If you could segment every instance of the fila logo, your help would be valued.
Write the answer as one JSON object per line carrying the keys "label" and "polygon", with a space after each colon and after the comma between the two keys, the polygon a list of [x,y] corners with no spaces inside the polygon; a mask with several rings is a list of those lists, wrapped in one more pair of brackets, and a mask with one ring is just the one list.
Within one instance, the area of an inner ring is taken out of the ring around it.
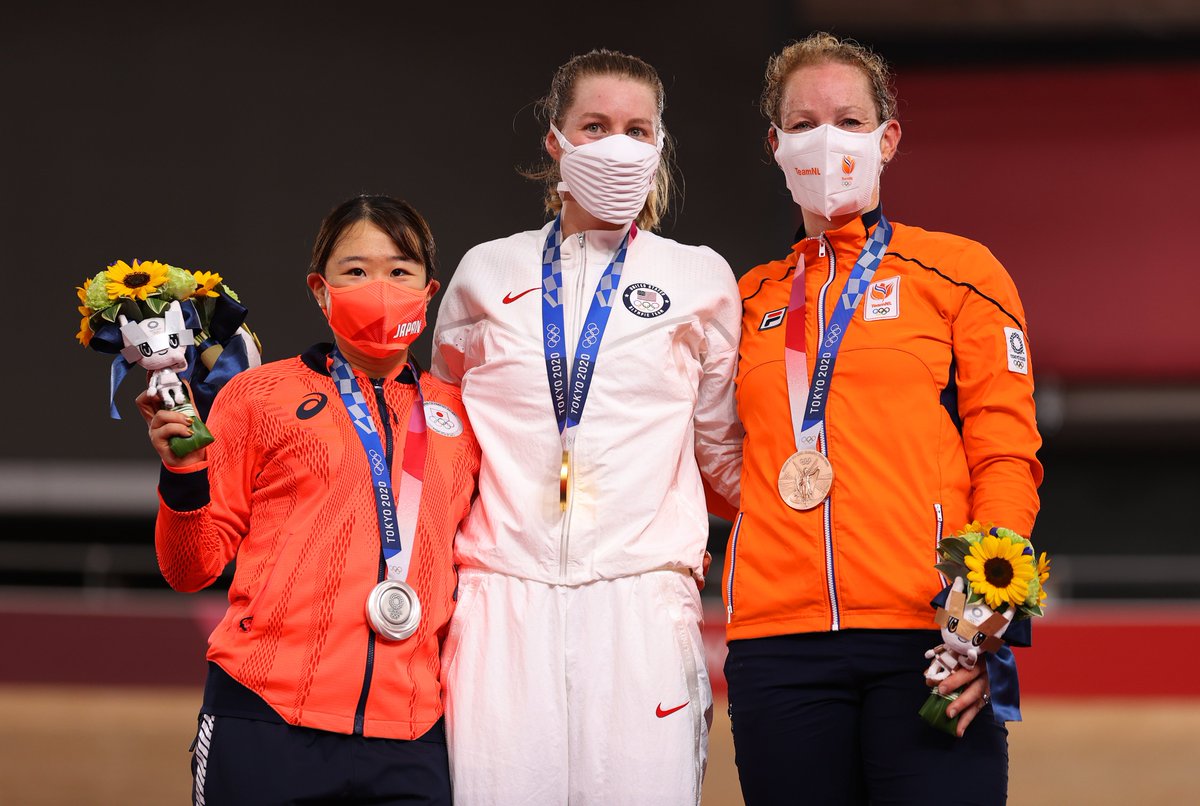
{"label": "fila logo", "polygon": [[1004,327],[1008,367],[1010,372],[1028,375],[1028,362],[1027,349],[1024,335],[1020,329]]}
{"label": "fila logo", "polygon": [[760,331],[765,331],[780,326],[784,320],[788,308],[784,307],[765,313],[758,329]]}
{"label": "fila logo", "polygon": [[863,313],[863,321],[870,321],[899,318],[900,312],[900,283],[902,278],[898,276],[872,282],[866,295]]}

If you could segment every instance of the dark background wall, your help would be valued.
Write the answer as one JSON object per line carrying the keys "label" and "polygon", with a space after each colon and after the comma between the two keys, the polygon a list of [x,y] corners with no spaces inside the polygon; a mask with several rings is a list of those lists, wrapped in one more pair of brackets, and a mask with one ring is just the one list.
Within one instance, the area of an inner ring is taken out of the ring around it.
{"label": "dark background wall", "polygon": [[[532,110],[556,65],[596,45],[627,50],[655,64],[667,85],[666,127],[675,135],[686,191],[663,232],[684,242],[708,244],[726,257],[737,273],[788,250],[796,218],[780,174],[761,147],[766,125],[756,110],[765,58],[789,41],[820,27],[870,42],[896,65],[904,134],[900,158],[884,176],[884,204],[893,219],[978,238],[992,249],[1017,280],[1028,313],[1047,469],[1039,540],[1067,555],[1107,554],[1172,556],[1145,570],[1139,593],[1155,589],[1156,568],[1195,568],[1194,530],[1180,505],[1200,482],[1193,460],[1200,442],[1200,332],[1193,309],[1200,298],[1191,195],[1200,171],[1195,145],[1200,120],[1200,13],[1186,4],[1048,3],[681,3],[415,5],[367,1],[351,4],[37,4],[11,12],[0,29],[0,233],[6,256],[3,338],[9,349],[9,381],[0,408],[5,430],[0,472],[0,582],[76,581],[36,549],[82,539],[111,550],[101,568],[121,568],[123,545],[140,569],[148,558],[155,464],[132,406],[135,378],[117,394],[126,421],[112,422],[105,414],[109,358],[76,345],[75,287],[114,259],[145,258],[221,273],[242,296],[269,360],[285,357],[324,337],[325,326],[303,283],[308,251],[322,215],[343,199],[362,192],[385,192],[411,200],[427,217],[438,239],[443,281],[471,244],[542,224],[540,191],[515,172],[538,158],[543,131]],[[1100,596],[1106,572],[1093,568],[1079,576]],[[1195,574],[1171,592],[1196,595]]]}

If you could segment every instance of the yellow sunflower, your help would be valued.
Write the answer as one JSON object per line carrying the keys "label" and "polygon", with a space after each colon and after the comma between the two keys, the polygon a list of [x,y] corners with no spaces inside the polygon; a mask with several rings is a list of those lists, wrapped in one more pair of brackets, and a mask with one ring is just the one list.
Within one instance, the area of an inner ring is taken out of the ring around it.
{"label": "yellow sunflower", "polygon": [[122,261],[118,261],[107,269],[108,282],[106,287],[107,295],[110,300],[126,297],[131,299],[146,300],[149,294],[153,293],[167,280],[169,267],[156,261],[139,261],[135,260],[132,267]]}
{"label": "yellow sunflower", "polygon": [[985,531],[980,522],[977,520],[967,524],[962,530],[957,533],[960,537],[969,534],[981,534]]}
{"label": "yellow sunflower", "polygon": [[1023,553],[1026,543],[1022,541],[987,535],[978,543],[971,545],[969,554],[964,559],[969,570],[968,578],[975,593],[983,595],[987,605],[994,609],[1005,603],[1016,605],[1025,601],[1029,594],[1029,583],[1035,576],[1033,557]]}
{"label": "yellow sunflower", "polygon": [[197,286],[193,294],[195,297],[204,297],[214,293],[215,286],[222,282],[222,278],[217,272],[195,271],[193,274],[196,280]]}
{"label": "yellow sunflower", "polygon": [[[86,278],[83,286],[79,287],[76,287],[78,297],[80,304],[86,306],[87,302],[87,295],[91,285],[92,279],[90,278]],[[82,314],[85,311],[81,310]]]}
{"label": "yellow sunflower", "polygon": [[82,317],[79,333],[75,336],[82,346],[88,346],[94,334],[90,326],[90,309],[82,304],[77,308]]}
{"label": "yellow sunflower", "polygon": [[1047,596],[1045,589],[1045,584],[1049,577],[1051,563],[1046,553],[1043,551],[1038,560],[1036,566],[1036,572],[1039,582],[1038,606],[1043,606]]}

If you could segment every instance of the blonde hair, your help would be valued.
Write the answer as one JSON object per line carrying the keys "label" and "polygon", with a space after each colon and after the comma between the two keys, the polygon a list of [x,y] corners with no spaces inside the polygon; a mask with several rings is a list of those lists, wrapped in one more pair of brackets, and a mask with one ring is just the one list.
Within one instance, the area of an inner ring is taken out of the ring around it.
{"label": "blonde hair", "polygon": [[[663,138],[663,149],[653,185],[642,210],[635,221],[640,229],[654,230],[658,227],[668,208],[672,186],[673,144],[662,122],[665,94],[664,86],[656,70],[643,60],[620,52],[604,49],[595,49],[587,53],[574,56],[555,71],[548,93],[537,104],[538,115],[561,129],[565,114],[573,105],[580,80],[592,76],[610,76],[642,82],[654,92],[657,108],[656,128]],[[562,210],[562,200],[556,188],[561,178],[558,164],[550,158],[537,165],[521,171],[522,176],[545,183],[545,210],[555,216]]]}
{"label": "blonde hair", "polygon": [[769,121],[776,125],[781,125],[780,114],[784,85],[788,77],[800,67],[836,62],[856,67],[867,77],[881,123],[896,116],[896,98],[893,84],[894,74],[886,62],[869,48],[851,39],[841,39],[827,32],[815,32],[804,39],[789,45],[769,59],[764,78],[764,87],[760,102],[760,110]]}

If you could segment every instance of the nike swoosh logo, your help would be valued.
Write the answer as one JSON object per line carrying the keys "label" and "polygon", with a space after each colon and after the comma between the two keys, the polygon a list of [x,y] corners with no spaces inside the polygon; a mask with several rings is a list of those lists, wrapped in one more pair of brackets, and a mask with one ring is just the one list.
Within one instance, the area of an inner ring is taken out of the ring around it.
{"label": "nike swoosh logo", "polygon": [[686,707],[690,701],[689,701],[675,707],[665,710],[662,707],[660,702],[656,709],[656,716],[661,719]]}
{"label": "nike swoosh logo", "polygon": [[504,305],[511,304],[525,295],[534,291],[538,290],[539,287],[535,287],[526,290],[515,295],[510,294],[506,294],[502,301]]}

